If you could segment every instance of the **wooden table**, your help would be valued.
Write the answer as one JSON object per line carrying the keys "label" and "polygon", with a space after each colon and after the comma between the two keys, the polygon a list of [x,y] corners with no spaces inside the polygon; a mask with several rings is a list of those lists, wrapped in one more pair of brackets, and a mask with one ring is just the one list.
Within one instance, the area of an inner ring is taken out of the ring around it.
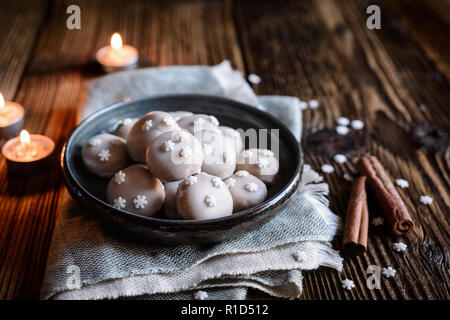
{"label": "wooden table", "polygon": [[[0,90],[6,97],[24,105],[27,111],[25,127],[30,131],[51,136],[57,143],[59,151],[76,123],[76,114],[85,99],[85,83],[102,74],[93,62],[96,50],[107,42],[114,31],[119,31],[128,43],[137,47],[145,65],[215,64],[227,59],[245,74],[255,73],[262,78],[261,84],[253,86],[257,94],[276,94],[297,96],[305,100],[315,98],[320,101],[320,108],[304,112],[304,149],[306,162],[318,170],[338,148],[344,148],[353,160],[340,165],[334,164],[336,172],[324,176],[331,189],[331,209],[339,215],[344,215],[351,185],[341,176],[355,173],[354,162],[361,153],[370,152],[379,158],[394,178],[405,178],[411,187],[398,190],[405,201],[416,224],[415,232],[403,241],[409,246],[405,254],[392,251],[392,244],[398,240],[385,229],[371,226],[368,252],[362,257],[346,259],[342,273],[326,268],[304,273],[304,299],[449,299],[449,191],[450,41],[450,2],[442,0],[377,0],[343,1],[338,0],[302,1],[72,1],[27,0],[23,1],[2,1],[0,9]],[[4,158],[0,162],[0,299],[38,298],[49,245],[64,187],[58,163],[48,172],[29,178],[8,177]],[[343,140],[334,141],[335,134],[321,128],[327,127],[334,131],[335,119],[340,116],[364,120],[365,130],[362,136],[351,134]],[[394,267],[397,271],[395,278],[383,279],[380,291],[366,288],[366,267],[371,264]],[[381,9],[381,30],[369,30],[366,26],[366,7],[376,3]],[[66,9],[72,3],[81,7],[81,30],[66,29]],[[341,281],[346,278],[353,279],[357,287],[351,291],[342,290]],[[435,201],[428,206],[419,203],[421,194],[431,195]],[[420,141],[414,138],[414,132],[426,133]],[[249,297],[266,298],[262,294],[251,291]],[[341,248],[338,236],[333,246]],[[376,214],[376,207],[370,205],[371,214]],[[313,141],[329,142],[320,145]]]}

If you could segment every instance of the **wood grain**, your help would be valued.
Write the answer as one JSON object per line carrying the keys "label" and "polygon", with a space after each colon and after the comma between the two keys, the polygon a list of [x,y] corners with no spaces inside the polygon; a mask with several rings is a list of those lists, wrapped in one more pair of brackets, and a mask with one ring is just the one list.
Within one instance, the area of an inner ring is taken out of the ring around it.
{"label": "wood grain", "polygon": [[[448,38],[449,18],[441,11],[449,4],[436,1],[420,2],[420,11],[408,1],[340,1],[336,0],[248,1],[66,1],[31,1],[22,7],[14,2],[2,5],[0,25],[10,46],[0,43],[0,89],[24,105],[27,111],[26,126],[31,132],[47,134],[57,142],[58,152],[77,122],[77,114],[84,100],[87,81],[102,74],[94,62],[95,51],[107,42],[114,31],[121,32],[126,42],[138,47],[143,66],[182,64],[214,64],[228,58],[240,71],[261,75],[262,83],[253,87],[258,94],[278,94],[295,95],[305,100],[316,98],[322,103],[317,110],[306,110],[304,114],[305,136],[303,142],[306,161],[319,170],[323,162],[332,163],[331,155],[344,148],[350,160],[342,165],[333,164],[336,172],[325,176],[331,190],[331,209],[344,216],[351,184],[342,178],[344,173],[356,175],[355,162],[362,153],[369,152],[377,156],[394,179],[400,177],[409,181],[411,187],[399,190],[417,226],[413,234],[403,241],[409,246],[405,254],[392,251],[392,244],[397,241],[385,228],[370,226],[367,254],[345,260],[343,273],[325,268],[304,273],[304,292],[301,299],[449,299],[449,266],[450,148],[435,151],[430,144],[418,142],[412,133],[417,126],[426,124],[442,133],[450,127],[448,109],[450,99],[448,43],[442,40]],[[38,298],[51,236],[64,189],[58,163],[48,172],[29,178],[8,177],[4,158],[0,161],[0,299]],[[383,280],[381,290],[368,290],[366,268],[372,264],[397,268],[396,277]],[[343,140],[334,136],[335,119],[340,116],[364,120],[364,132],[351,134]],[[66,9],[69,4],[79,4],[82,14],[82,30],[69,30],[65,27]],[[382,30],[366,29],[366,7],[370,4],[378,4],[382,11]],[[346,278],[354,280],[357,287],[351,291],[343,290],[340,282]],[[419,203],[419,196],[427,193],[435,199],[429,207]],[[330,138],[319,148],[307,142]],[[250,291],[249,298],[268,298],[257,291]],[[372,217],[377,215],[376,203],[370,202],[369,210]],[[341,237],[337,237],[334,246],[340,249]],[[417,20],[426,23],[425,28],[418,27]],[[430,138],[446,144],[431,134]]]}

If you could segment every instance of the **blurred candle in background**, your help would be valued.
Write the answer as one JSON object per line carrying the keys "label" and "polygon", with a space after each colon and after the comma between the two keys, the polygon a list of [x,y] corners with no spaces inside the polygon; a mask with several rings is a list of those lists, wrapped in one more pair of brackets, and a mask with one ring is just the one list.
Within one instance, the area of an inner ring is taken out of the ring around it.
{"label": "blurred candle in background", "polygon": [[129,45],[123,44],[123,40],[119,33],[114,33],[111,38],[110,45],[103,47],[97,51],[96,58],[98,63],[102,65],[105,72],[112,72],[132,69],[136,67],[138,62],[138,54],[137,49]]}
{"label": "blurred candle in background", "polygon": [[0,92],[0,138],[15,136],[23,127],[25,110],[20,104],[13,102],[5,101],[3,96]]}

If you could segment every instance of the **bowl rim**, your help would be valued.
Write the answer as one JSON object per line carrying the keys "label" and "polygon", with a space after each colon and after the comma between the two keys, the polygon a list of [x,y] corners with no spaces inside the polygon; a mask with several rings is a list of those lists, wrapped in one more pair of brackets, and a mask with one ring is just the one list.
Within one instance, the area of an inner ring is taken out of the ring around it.
{"label": "bowl rim", "polygon": [[[94,112],[82,121],[74,128],[63,147],[60,158],[60,162],[68,191],[73,195],[76,185],[77,195],[80,198],[85,197],[94,202],[96,202],[107,209],[124,218],[128,218],[142,223],[169,227],[184,226],[215,225],[225,222],[231,222],[248,215],[255,215],[266,210],[267,206],[272,206],[276,204],[285,197],[285,191],[290,189],[289,198],[295,191],[300,179],[300,174],[303,163],[303,155],[300,144],[286,125],[269,113],[247,104],[227,98],[218,96],[198,94],[166,94],[164,95],[158,95],[148,96],[127,101],[119,101],[106,106]],[[295,148],[295,153],[298,157],[294,173],[290,178],[287,184],[278,192],[268,199],[261,203],[245,210],[234,213],[228,216],[210,219],[192,220],[186,220],[166,219],[150,217],[139,215],[132,212],[119,210],[103,200],[98,198],[87,190],[79,182],[71,170],[69,163],[67,152],[68,148],[72,142],[73,137],[89,122],[112,110],[134,103],[138,104],[149,100],[166,99],[203,99],[220,101],[237,106],[251,112],[259,114],[269,119],[276,124],[278,129],[283,129],[288,135]],[[87,203],[83,199],[82,202]]]}

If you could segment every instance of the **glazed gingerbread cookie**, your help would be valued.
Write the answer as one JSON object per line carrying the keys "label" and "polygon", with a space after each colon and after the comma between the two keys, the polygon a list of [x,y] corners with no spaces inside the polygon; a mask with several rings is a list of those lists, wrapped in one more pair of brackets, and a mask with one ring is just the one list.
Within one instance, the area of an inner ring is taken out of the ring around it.
{"label": "glazed gingerbread cookie", "polygon": [[178,212],[176,208],[176,194],[178,186],[183,180],[179,180],[181,181],[174,181],[164,184],[165,197],[164,210],[165,216],[170,219],[182,219]]}
{"label": "glazed gingerbread cookie", "polygon": [[128,155],[126,142],[123,138],[110,134],[99,134],[89,139],[84,145],[82,149],[82,158],[85,168],[90,172],[101,177],[111,177],[114,173],[123,168],[128,164],[130,160]]}
{"label": "glazed gingerbread cookie", "polygon": [[137,162],[145,163],[145,155],[147,147],[150,143],[162,133],[179,129],[179,127],[177,123],[170,114],[160,111],[154,111],[148,113],[137,121],[129,133],[127,143],[129,154],[132,159]]}
{"label": "glazed gingerbread cookie", "polygon": [[216,117],[210,115],[200,114],[196,114],[184,117],[179,120],[178,123],[180,127],[187,130],[196,137],[196,133],[206,130],[220,132],[219,127],[219,122]]}
{"label": "glazed gingerbread cookie", "polygon": [[247,209],[257,205],[261,203],[266,199],[267,195],[267,189],[265,184],[259,179],[245,170],[237,171],[237,172],[228,178],[224,180],[224,181],[229,189],[233,199],[233,207],[235,212]]}
{"label": "glazed gingerbread cookie", "polygon": [[128,139],[128,135],[134,125],[139,119],[135,118],[125,118],[127,119],[120,120],[117,125],[113,133],[113,134],[122,138],[126,140]]}
{"label": "glazed gingerbread cookie", "polygon": [[147,149],[146,156],[146,161],[150,172],[155,176],[165,182],[180,180],[201,171],[203,160],[203,156],[202,147],[195,137],[185,130],[176,130],[161,134],[151,143]]}
{"label": "glazed gingerbread cookie", "polygon": [[184,117],[193,115],[193,113],[188,111],[175,111],[173,112],[169,112],[169,114],[176,120],[174,121],[179,121],[180,119]]}
{"label": "glazed gingerbread cookie", "polygon": [[164,187],[160,180],[151,175],[145,166],[140,164],[135,164],[117,172],[110,181],[107,187],[107,199],[109,204],[120,210],[132,212],[144,216],[152,216],[162,208],[165,198]]}
{"label": "glazed gingerbread cookie", "polygon": [[224,126],[220,126],[219,128],[223,135],[231,137],[234,140],[235,144],[236,154],[239,155],[244,149],[244,144],[240,134],[238,131],[230,127]]}
{"label": "glazed gingerbread cookie", "polygon": [[269,184],[273,182],[278,172],[279,168],[279,163],[273,152],[269,150],[265,149],[249,149],[241,152],[237,159],[236,171],[243,170],[247,171],[260,179],[264,182]]}
{"label": "glazed gingerbread cookie", "polygon": [[191,220],[210,219],[231,215],[233,211],[233,200],[229,190],[223,181],[219,177],[210,175],[206,173],[200,173],[189,177],[179,184],[176,195],[176,205],[178,213],[185,219]]}
{"label": "glazed gingerbread cookie", "polygon": [[236,156],[234,139],[228,136],[223,135],[219,132],[215,132],[207,130],[197,134],[197,136],[202,144],[204,159],[202,167],[202,171],[219,177],[223,179],[233,174],[236,166]]}

